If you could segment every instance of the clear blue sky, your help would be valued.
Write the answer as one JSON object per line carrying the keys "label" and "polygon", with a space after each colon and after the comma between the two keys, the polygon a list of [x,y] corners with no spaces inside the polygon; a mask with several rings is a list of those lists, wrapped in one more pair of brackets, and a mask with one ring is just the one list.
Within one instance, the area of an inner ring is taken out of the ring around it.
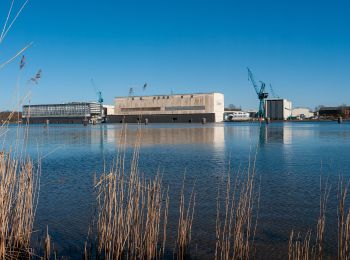
{"label": "clear blue sky", "polygon": [[[98,88],[102,90],[106,104],[112,104],[115,96],[128,95],[129,88],[133,86],[136,95],[200,92],[221,92],[225,94],[225,104],[232,103],[247,108],[257,108],[258,102],[254,90],[247,78],[247,65],[254,71],[256,79],[271,83],[279,96],[292,100],[294,106],[336,105],[350,102],[350,1],[303,1],[299,0],[287,1],[233,1],[195,1],[189,0],[163,1],[91,1],[65,0],[55,1],[29,0],[28,4],[0,47],[0,57],[3,62],[27,43],[33,41],[34,45],[26,51],[27,65],[19,77],[18,65],[20,58],[0,71],[0,109],[7,109],[12,104],[17,80],[23,94],[28,88],[32,89],[32,104],[77,101],[90,101],[98,100],[90,81],[92,77]],[[27,80],[40,68],[44,71],[38,86],[27,84]],[[11,0],[2,0],[0,16],[3,22]],[[142,91],[142,84],[148,83],[147,91]],[[17,0],[17,6],[24,0]]]}

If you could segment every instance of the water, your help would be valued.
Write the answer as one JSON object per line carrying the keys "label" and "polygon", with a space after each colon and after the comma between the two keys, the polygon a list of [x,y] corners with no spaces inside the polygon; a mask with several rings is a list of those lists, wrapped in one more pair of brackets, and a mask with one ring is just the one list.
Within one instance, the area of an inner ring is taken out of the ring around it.
{"label": "water", "polygon": [[[327,208],[326,237],[326,254],[331,255],[336,253],[337,197],[337,185],[340,174],[346,180],[350,179],[349,151],[350,147],[350,126],[349,122],[340,125],[334,122],[310,122],[291,123],[273,123],[265,127],[255,123],[189,124],[176,124],[172,125],[152,124],[142,127],[142,140],[139,167],[146,176],[153,176],[159,168],[163,173],[165,184],[170,186],[170,201],[169,236],[176,234],[179,195],[185,172],[188,191],[195,185],[197,200],[192,235],[195,254],[202,259],[213,259],[215,243],[216,196],[218,187],[231,166],[232,171],[245,168],[256,154],[256,167],[261,189],[258,225],[256,239],[256,258],[283,258],[287,254],[289,233],[293,229],[302,233],[310,228],[315,230],[319,212],[320,178],[321,172],[324,180],[328,178],[332,188]],[[95,126],[67,125],[51,125],[45,129],[42,125],[31,125],[28,132],[29,139],[26,151],[35,158],[39,155],[43,158],[40,196],[35,227],[38,233],[43,233],[48,225],[52,239],[59,254],[73,258],[80,258],[93,215],[95,202],[93,186],[94,175],[102,172],[104,165],[109,166],[117,153],[121,125],[108,124]],[[129,124],[127,134],[127,159],[130,159],[137,126]],[[13,146],[16,139],[16,127],[10,127],[6,134],[1,136],[6,147]],[[173,245],[170,241],[168,246],[172,249]],[[19,136],[24,136],[21,128]]]}

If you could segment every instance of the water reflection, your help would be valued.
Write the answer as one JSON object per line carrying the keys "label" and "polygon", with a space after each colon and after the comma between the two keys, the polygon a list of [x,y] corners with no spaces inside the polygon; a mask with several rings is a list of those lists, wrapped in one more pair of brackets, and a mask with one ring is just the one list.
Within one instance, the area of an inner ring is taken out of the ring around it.
{"label": "water reflection", "polygon": [[[283,258],[291,229],[301,231],[314,225],[318,215],[320,162],[331,162],[342,171],[346,180],[350,179],[350,167],[348,163],[348,152],[350,145],[350,124],[339,125],[335,123],[281,123],[273,122],[269,125],[250,123],[235,123],[196,125],[192,124],[176,124],[172,125],[158,124],[142,126],[141,149],[144,149],[140,159],[140,168],[148,177],[157,172],[159,166],[164,167],[164,183],[169,184],[171,194],[176,194],[170,198],[173,215],[169,214],[169,222],[176,227],[170,230],[176,234],[178,211],[176,204],[179,200],[177,196],[181,188],[184,169],[186,169],[189,186],[195,179],[197,196],[193,232],[193,240],[202,254],[197,258],[212,259],[215,248],[215,228],[217,188],[222,176],[227,174],[227,163],[230,162],[233,171],[249,160],[250,148],[260,141],[260,145],[256,159],[256,169],[261,179],[261,190],[257,238],[257,258]],[[93,186],[94,174],[103,171],[104,164],[108,166],[113,160],[118,147],[122,125],[106,125],[91,126],[71,125],[30,126],[29,131],[28,149],[33,151],[34,156],[38,151],[49,155],[43,159],[40,198],[37,214],[37,230],[45,230],[48,224],[54,241],[61,243],[59,254],[78,258],[83,250],[87,229],[90,223],[91,208],[96,202]],[[127,133],[127,145],[132,149],[136,137],[137,125],[128,125]],[[4,141],[6,146],[10,146],[16,138],[16,128],[11,126]],[[339,175],[335,174],[329,177],[331,184],[336,188]],[[329,221],[337,222],[336,210],[330,210]],[[328,244],[332,242],[332,236],[337,232],[327,232]],[[329,200],[329,209],[336,209],[337,204]],[[24,136],[23,131],[18,136]],[[334,195],[336,201],[336,191]]]}
{"label": "water reflection", "polygon": [[[207,144],[212,145],[217,149],[223,149],[225,144],[224,131],[224,127],[209,127],[165,128],[150,128],[141,128],[141,137],[140,142],[143,147],[149,146],[160,145],[169,145],[192,144]],[[133,146],[135,143],[137,132],[137,128],[128,128],[126,131],[126,146]],[[107,135],[107,139],[115,141],[115,145],[118,146],[121,133],[121,129],[110,129],[106,131]]]}
{"label": "water reflection", "polygon": [[282,126],[278,125],[274,126],[274,125],[261,124],[260,126],[259,133],[259,139],[260,145],[262,145],[268,143],[280,143],[288,145],[286,144],[292,144],[292,129],[289,125],[284,123]]}

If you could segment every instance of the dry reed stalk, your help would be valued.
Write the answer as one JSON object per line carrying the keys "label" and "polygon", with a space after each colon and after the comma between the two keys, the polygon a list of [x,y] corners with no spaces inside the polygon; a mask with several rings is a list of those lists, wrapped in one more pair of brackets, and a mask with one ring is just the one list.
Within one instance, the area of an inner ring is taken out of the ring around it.
{"label": "dry reed stalk", "polygon": [[185,208],[185,197],[184,193],[185,185],[185,176],[184,176],[182,188],[180,198],[179,217],[178,224],[178,235],[176,244],[175,249],[176,247],[176,252],[175,252],[177,259],[183,259],[190,254],[190,250],[191,236],[195,204],[195,199],[196,197],[194,191],[194,185],[190,195],[188,203],[187,208]]}
{"label": "dry reed stalk", "polygon": [[341,177],[339,180],[338,187],[338,198],[339,202],[338,207],[338,259],[350,259],[350,251],[349,253],[350,245],[350,209],[348,206],[347,210],[345,205],[346,201],[348,192],[348,184],[344,189],[343,185],[343,181]]}
{"label": "dry reed stalk", "polygon": [[1,152],[0,155],[0,259],[11,258],[29,257],[31,253],[30,244],[30,240],[32,232],[39,190],[39,176],[40,166],[36,171],[31,160],[27,159],[22,161],[12,157],[10,153]]}
{"label": "dry reed stalk", "polygon": [[288,253],[289,260],[312,259],[316,259],[320,260],[323,259],[324,251],[323,247],[324,237],[324,232],[326,217],[326,208],[331,188],[328,182],[328,179],[326,180],[324,188],[322,188],[322,177],[320,174],[320,198],[319,202],[320,212],[317,223],[316,236],[316,240],[314,245],[310,246],[311,230],[308,230],[305,237],[303,243],[300,238],[300,233],[294,241],[294,234],[293,229],[290,235]]}
{"label": "dry reed stalk", "polygon": [[[123,126],[117,158],[113,170],[106,174],[102,174],[96,186],[98,189],[98,194],[97,198],[98,204],[97,229],[98,239],[98,252],[100,256],[106,259],[120,259],[124,257],[132,259],[152,259],[159,258],[164,251],[166,235],[166,229],[169,201],[167,193],[163,189],[162,178],[159,173],[152,179],[146,180],[139,172],[138,166],[141,132],[138,128],[137,137],[131,162],[130,173],[126,173],[125,166],[126,126]],[[160,243],[161,229],[161,223],[163,223],[163,244]],[[163,209],[165,194],[165,209]]]}
{"label": "dry reed stalk", "polygon": [[[226,181],[226,192],[224,201],[225,205],[224,216],[222,215],[220,206],[221,202],[220,195],[220,190],[218,187],[217,204],[216,235],[216,240],[215,259],[249,259],[250,257],[254,241],[257,224],[259,199],[260,199],[260,191],[256,192],[255,177],[255,163],[251,167],[250,163],[246,172],[239,170],[235,178],[233,188],[231,188],[231,174],[229,170]],[[224,219],[223,224],[221,221],[222,216]],[[253,210],[256,210],[256,215],[254,214]]]}
{"label": "dry reed stalk", "polygon": [[300,235],[299,233],[295,241],[294,238],[294,231],[292,230],[289,241],[288,259],[290,260],[294,260],[298,259],[299,260],[303,260],[314,259],[311,248],[310,249],[311,230],[308,230],[306,234],[304,239],[301,239]]}
{"label": "dry reed stalk", "polygon": [[44,243],[44,258],[45,260],[49,260],[50,259],[51,251],[51,238],[48,232],[48,228],[47,226],[47,230],[46,237]]}

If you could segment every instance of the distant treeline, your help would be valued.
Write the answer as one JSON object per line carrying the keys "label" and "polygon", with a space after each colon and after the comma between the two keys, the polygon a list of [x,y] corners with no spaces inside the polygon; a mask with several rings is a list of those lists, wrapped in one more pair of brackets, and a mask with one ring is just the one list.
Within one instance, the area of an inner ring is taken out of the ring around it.
{"label": "distant treeline", "polygon": [[17,121],[22,119],[22,112],[16,112],[18,111],[13,112],[9,111],[2,111],[4,112],[0,112],[0,122],[2,123],[9,119],[9,122],[17,122]]}

